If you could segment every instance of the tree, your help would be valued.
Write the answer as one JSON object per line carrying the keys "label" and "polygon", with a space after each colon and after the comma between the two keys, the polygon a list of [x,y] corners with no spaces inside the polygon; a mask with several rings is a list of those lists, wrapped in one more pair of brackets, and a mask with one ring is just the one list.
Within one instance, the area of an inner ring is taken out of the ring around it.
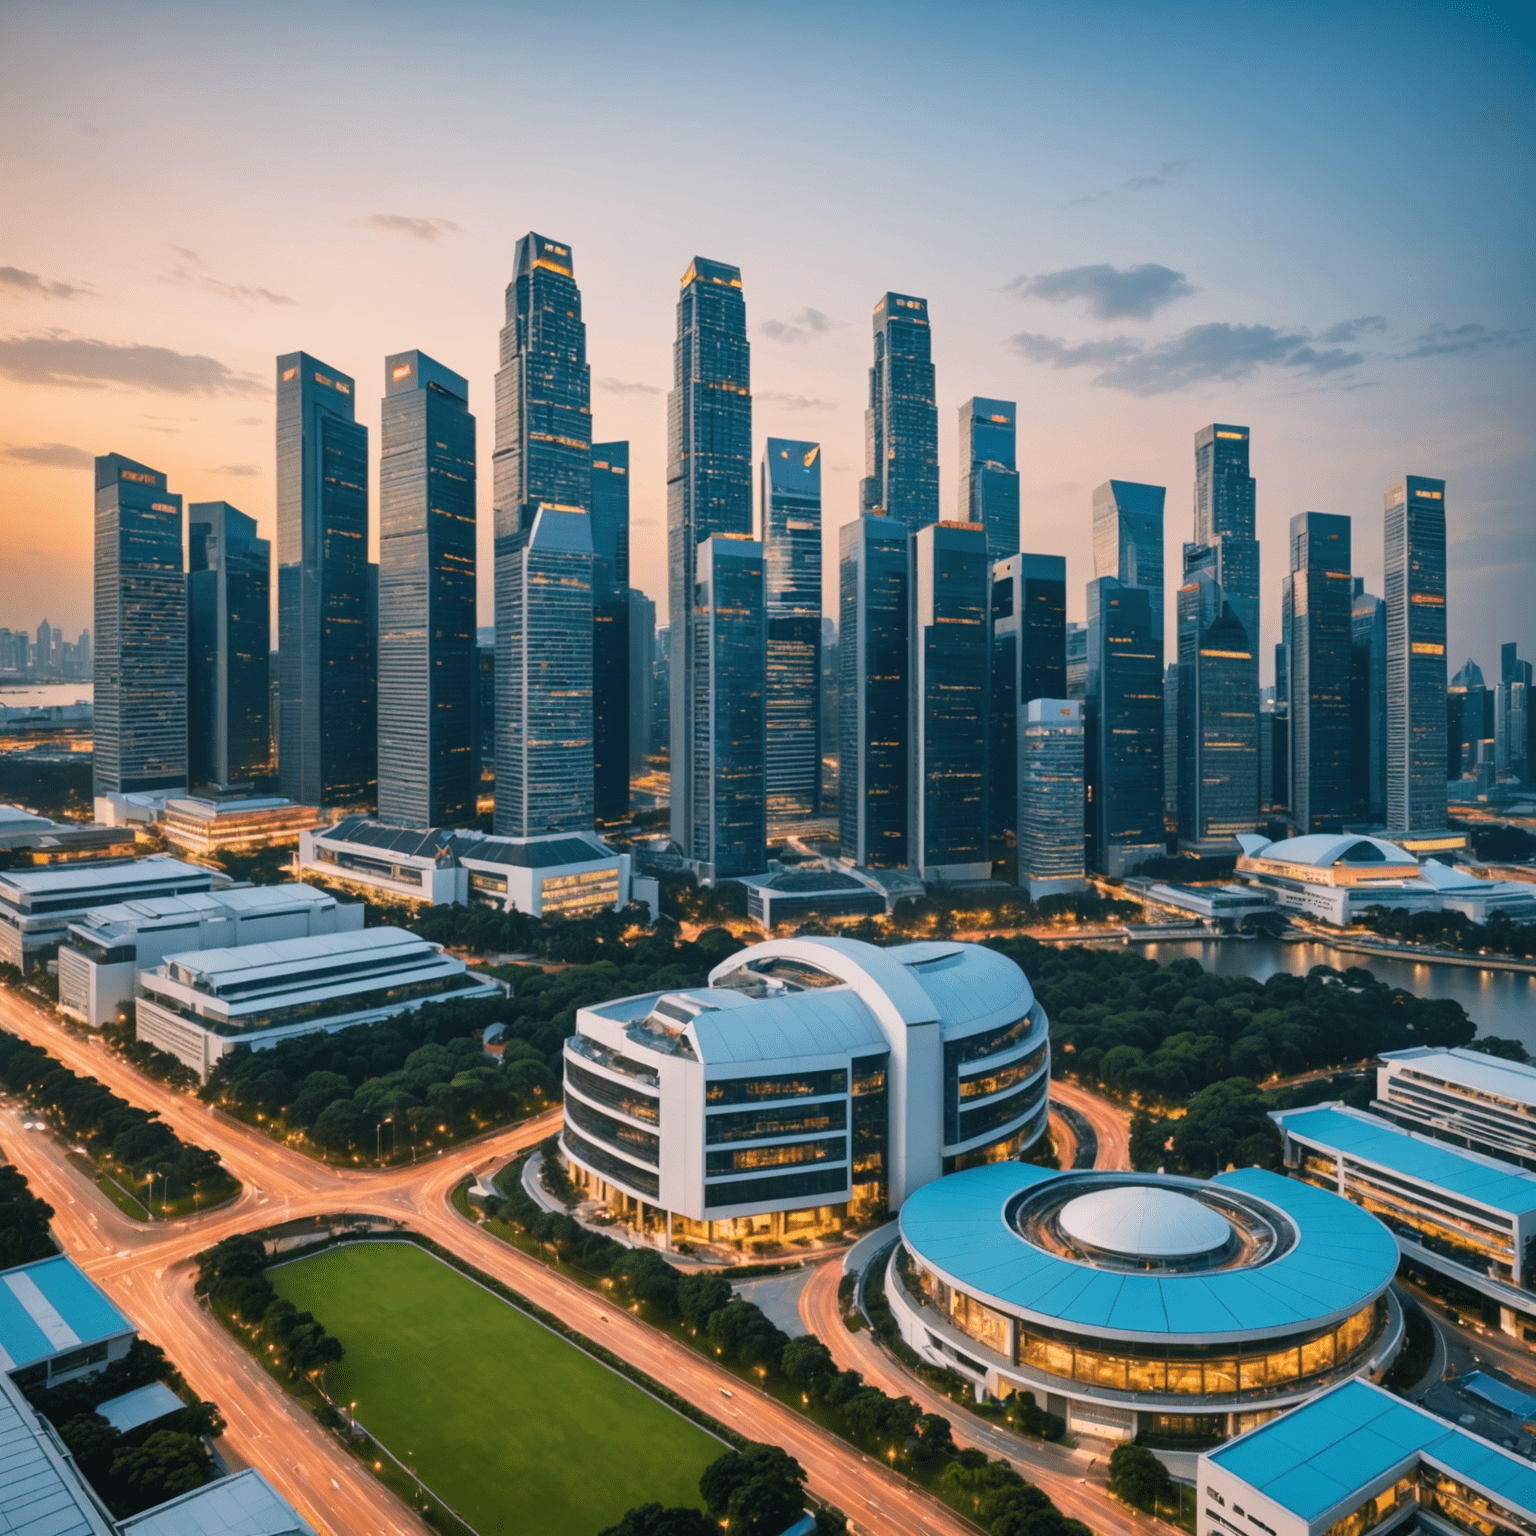
{"label": "tree", "polygon": [[750,1443],[741,1451],[728,1452],[706,1467],[698,1485],[710,1514],[718,1520],[728,1520],[732,1536],[778,1536],[802,1514],[805,1473],[797,1461],[777,1446]]}
{"label": "tree", "polygon": [[24,1176],[12,1164],[0,1164],[0,1269],[8,1268],[52,1255],[57,1252],[49,1231],[49,1222],[55,1213],[52,1207],[32,1193]]}
{"label": "tree", "polygon": [[917,1424],[917,1434],[922,1452],[926,1455],[934,1456],[955,1454],[951,1422],[942,1415],[928,1413],[922,1415]]}
{"label": "tree", "polygon": [[108,1421],[94,1412],[78,1414],[60,1426],[59,1435],[73,1456],[81,1472],[93,1486],[105,1488],[122,1435]]}
{"label": "tree", "polygon": [[137,1512],[204,1485],[212,1466],[211,1457],[202,1444],[192,1436],[172,1431],[156,1431],[140,1446],[119,1451],[113,1460],[109,1478],[114,1509],[121,1515]]}
{"label": "tree", "polygon": [[1236,1076],[1210,1085],[1195,1095],[1185,1116],[1176,1123],[1173,1134],[1176,1159],[1185,1172],[1208,1177],[1231,1164],[1279,1167],[1281,1159],[1279,1133],[1268,1115],[1268,1103],[1250,1080]]}
{"label": "tree", "polygon": [[718,1536],[718,1525],[712,1522],[698,1509],[691,1507],[664,1508],[660,1503],[648,1503],[628,1511],[618,1524],[604,1529],[599,1536]]}
{"label": "tree", "polygon": [[1172,1496],[1173,1486],[1168,1470],[1152,1451],[1133,1443],[1124,1443],[1114,1448],[1109,1461],[1109,1485],[1111,1492],[1123,1500],[1149,1512],[1153,1510],[1157,1501]]}
{"label": "tree", "polygon": [[677,1286],[677,1304],[684,1323],[694,1329],[705,1328],[712,1314],[726,1306],[732,1298],[732,1287],[722,1275],[700,1272],[682,1277]]}
{"label": "tree", "polygon": [[790,1340],[782,1353],[780,1367],[785,1377],[803,1388],[807,1396],[814,1400],[819,1400],[838,1373],[829,1350],[815,1335],[808,1334]]}

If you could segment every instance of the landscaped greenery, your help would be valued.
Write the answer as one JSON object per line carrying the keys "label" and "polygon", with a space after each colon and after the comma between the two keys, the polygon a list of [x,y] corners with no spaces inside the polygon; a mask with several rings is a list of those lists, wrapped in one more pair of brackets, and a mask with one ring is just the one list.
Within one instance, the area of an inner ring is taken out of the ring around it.
{"label": "landscaped greenery", "polygon": [[53,1208],[32,1192],[24,1175],[13,1164],[0,1164],[0,1270],[54,1255],[57,1250],[50,1234],[49,1223],[54,1214]]}
{"label": "landscaped greenery", "polygon": [[1461,913],[1453,911],[1411,913],[1377,906],[1369,908],[1356,922],[1375,933],[1405,943],[1442,945],[1466,953],[1491,953],[1515,956],[1536,956],[1536,924],[1515,923],[1503,910],[1492,912],[1486,925],[1479,924]]}

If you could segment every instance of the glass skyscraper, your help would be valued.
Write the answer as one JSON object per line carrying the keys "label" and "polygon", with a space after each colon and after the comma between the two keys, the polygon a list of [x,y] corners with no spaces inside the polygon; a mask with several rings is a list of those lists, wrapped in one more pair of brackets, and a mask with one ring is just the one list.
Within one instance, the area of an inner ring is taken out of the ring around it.
{"label": "glass skyscraper", "polygon": [[629,711],[629,772],[635,775],[646,773],[646,758],[652,749],[654,722],[656,647],[656,613],[654,600],[637,589],[630,589],[628,615]]}
{"label": "glass skyscraper", "polygon": [[793,822],[818,815],[820,804],[821,760],[820,713],[822,589],[821,479],[820,445],[816,443],[768,438],[761,468],[760,497],[767,594],[767,788],[769,822]]}
{"label": "glass skyscraper", "polygon": [[1383,599],[1365,592],[1363,577],[1354,579],[1351,618],[1351,815],[1354,821],[1383,826],[1386,806],[1386,617]]}
{"label": "glass skyscraper", "polygon": [[864,868],[900,868],[907,865],[909,664],[909,547],[905,523],[882,515],[862,515],[841,528],[839,534],[839,836],[841,856]]}
{"label": "glass skyscraper", "polygon": [[183,789],[187,787],[187,587],[183,567],[182,496],[168,491],[164,473],[115,453],[95,459],[94,639],[94,723],[93,788],[96,795]]}
{"label": "glass skyscraper", "polygon": [[695,831],[709,819],[696,800],[708,801],[712,786],[694,778],[696,728],[693,714],[698,692],[691,674],[698,652],[691,633],[696,609],[695,564],[699,544],[718,533],[750,538],[753,529],[750,358],[740,269],[697,256],[682,277],[674,349],[674,386],[668,398],[667,510],[669,571],[671,828],[673,840],[695,865],[710,862],[694,842]]}
{"label": "glass skyscraper", "polygon": [[988,634],[990,571],[985,530],[980,524],[941,522],[921,528],[912,539],[912,678],[910,791],[912,808],[909,847],[912,866],[926,880],[987,879],[992,871],[987,809],[987,748],[990,681]]}
{"label": "glass skyscraper", "polygon": [[517,242],[512,281],[507,285],[496,389],[496,427],[493,477],[496,645],[496,833],[515,837],[591,827],[593,819],[593,556],[590,382],[580,301],[570,246],[531,232]]}
{"label": "glass skyscraper", "polygon": [[1164,487],[1112,479],[1094,490],[1092,498],[1094,577],[1111,577],[1128,586],[1138,586],[1148,590],[1152,632],[1161,673],[1164,645]]}
{"label": "glass skyscraper", "polygon": [[593,788],[595,817],[602,821],[621,821],[629,813],[629,778],[633,756],[631,744],[631,604],[641,597],[629,589],[629,445],[627,440],[592,444],[593,621]]}
{"label": "glass skyscraper", "polygon": [[280,746],[279,775],[282,794],[300,804],[372,807],[377,789],[377,724],[369,618],[368,533],[368,444],[366,428],[356,422],[354,380],[301,351],[277,359],[277,469]]}
{"label": "glass skyscraper", "polygon": [[986,527],[990,557],[995,561],[1017,552],[1021,546],[1019,477],[1016,460],[1016,403],[975,397],[959,408],[961,480],[957,515]]}
{"label": "glass skyscraper", "polygon": [[767,866],[766,781],[766,651],[767,629],[763,550],[759,541],[717,533],[700,543],[696,552],[695,599],[691,629],[695,655],[692,671],[694,736],[691,769],[695,823],[691,839],[698,876],[706,882],[763,872]]}
{"label": "glass skyscraper", "polygon": [[927,304],[924,299],[887,292],[873,311],[874,362],[870,372],[869,404],[866,414],[866,475],[861,489],[864,512],[880,512],[902,520],[913,533],[939,520],[939,483],[935,381]]}
{"label": "glass skyscraper", "polygon": [[1026,889],[1031,900],[1085,889],[1085,805],[1083,705],[1078,701],[1059,698],[1034,698],[1025,707],[1020,742],[1016,795],[1018,806],[1018,884]]}
{"label": "glass skyscraper", "polygon": [[594,600],[605,600],[629,587],[630,494],[629,483],[629,444],[627,440],[592,444],[591,507],[594,560],[593,577]]}
{"label": "glass skyscraper", "polygon": [[378,688],[379,692],[379,817],[390,825],[420,828],[460,824],[473,819],[477,803],[476,744],[476,423],[468,408],[468,381],[417,350],[387,357],[381,428]]}
{"label": "glass skyscraper", "polygon": [[1020,552],[993,563],[991,577],[991,681],[989,744],[989,789],[990,855],[993,860],[1006,859],[1009,836],[1017,833],[1017,794],[1019,739],[1032,698],[1066,698],[1066,574],[1064,557]]}
{"label": "glass skyscraper", "polygon": [[1339,832],[1351,817],[1353,802],[1351,720],[1352,616],[1351,523],[1347,516],[1305,511],[1292,517],[1290,528],[1290,561],[1292,588],[1292,624],[1288,687],[1291,752],[1291,810],[1299,833]]}
{"label": "glass skyscraper", "polygon": [[1531,693],[1533,673],[1532,664],[1519,658],[1517,641],[1502,644],[1497,719],[1497,766],[1501,772],[1508,771],[1523,783],[1529,782],[1531,766]]}
{"label": "glass skyscraper", "polygon": [[1398,832],[1439,829],[1447,820],[1445,761],[1447,676],[1446,655],[1446,548],[1445,481],[1410,475],[1384,492],[1384,598],[1386,607],[1387,769],[1387,827]]}
{"label": "glass skyscraper", "polygon": [[1194,542],[1216,550],[1216,573],[1257,655],[1260,608],[1259,577],[1259,548],[1256,538],[1256,483],[1249,470],[1250,430],[1243,426],[1210,423],[1195,435],[1196,460]]}
{"label": "glass skyscraper", "polygon": [[188,754],[190,783],[229,787],[248,784],[271,771],[269,653],[270,655],[271,543],[258,537],[256,521],[225,502],[193,503],[188,510]]}

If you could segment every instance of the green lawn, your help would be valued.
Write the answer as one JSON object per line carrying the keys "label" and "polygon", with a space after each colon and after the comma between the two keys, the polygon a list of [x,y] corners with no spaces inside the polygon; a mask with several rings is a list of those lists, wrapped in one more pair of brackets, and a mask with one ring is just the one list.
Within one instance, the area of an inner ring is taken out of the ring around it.
{"label": "green lawn", "polygon": [[411,1243],[369,1243],[344,1246],[268,1271],[279,1293],[313,1314],[346,1346],[345,1360],[327,1368],[326,1387],[337,1403],[356,1401],[359,1420],[484,1536],[594,1536],[635,1504],[698,1505],[699,1473],[726,1447],[592,1358]]}

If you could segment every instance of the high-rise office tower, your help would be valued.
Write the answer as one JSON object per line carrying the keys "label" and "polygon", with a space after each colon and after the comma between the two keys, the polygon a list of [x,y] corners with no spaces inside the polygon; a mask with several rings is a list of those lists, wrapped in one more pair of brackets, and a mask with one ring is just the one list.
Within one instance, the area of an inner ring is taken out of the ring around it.
{"label": "high-rise office tower", "polygon": [[990,559],[996,561],[1017,552],[1021,546],[1019,478],[1016,461],[1016,403],[975,397],[959,408],[961,480],[957,515],[986,527]]}
{"label": "high-rise office tower", "polygon": [[1195,435],[1196,459],[1194,542],[1216,550],[1215,572],[1257,655],[1260,612],[1259,573],[1259,546],[1256,540],[1256,483],[1250,472],[1250,433],[1247,427],[1211,423]]}
{"label": "high-rise office tower", "polygon": [[183,789],[187,786],[187,650],[186,581],[183,569],[182,496],[168,491],[165,474],[113,452],[95,459],[94,632],[95,636],[93,789],[96,795]]}
{"label": "high-rise office tower", "polygon": [[1352,818],[1357,822],[1382,826],[1385,817],[1386,733],[1386,608],[1381,598],[1365,592],[1363,577],[1354,579],[1351,615],[1351,744]]}
{"label": "high-rise office tower", "polygon": [[1179,668],[1176,661],[1166,666],[1164,674],[1164,699],[1163,722],[1164,746],[1163,792],[1165,829],[1171,819],[1176,827],[1178,802],[1179,729]]}
{"label": "high-rise office tower", "polygon": [[374,803],[377,785],[377,724],[369,630],[367,429],[356,422],[354,380],[300,351],[277,358],[277,537],[281,744],[279,776],[282,794],[303,804],[368,807]]}
{"label": "high-rise office tower", "polygon": [[1292,641],[1289,659],[1289,704],[1292,760],[1291,808],[1299,833],[1340,832],[1352,813],[1351,671],[1352,617],[1351,525],[1349,517],[1308,511],[1293,516],[1290,526],[1290,557],[1292,588]]}
{"label": "high-rise office tower", "polygon": [[1497,727],[1497,766],[1500,772],[1507,772],[1523,783],[1530,782],[1532,765],[1532,727],[1536,722],[1531,713],[1532,664],[1518,658],[1517,642],[1508,642],[1501,647],[1501,671],[1498,692]]}
{"label": "high-rise office tower", "polygon": [[901,868],[907,864],[909,665],[909,547],[905,523],[882,515],[862,515],[842,527],[839,534],[839,835],[841,856],[864,868]]}
{"label": "high-rise office tower", "polygon": [[590,373],[585,354],[585,332],[570,246],[532,232],[518,240],[500,339],[493,486],[495,527],[496,833],[517,838],[590,827],[593,820],[593,559]]}
{"label": "high-rise office tower", "polygon": [[739,536],[718,533],[701,542],[696,551],[695,596],[691,632],[695,653],[691,676],[694,689],[692,758],[689,765],[693,786],[693,866],[702,882],[764,872],[767,864],[766,780],[766,605],[762,543]]}
{"label": "high-rise office tower", "polygon": [[1085,889],[1085,849],[1084,826],[1085,793],[1083,704],[1076,700],[1037,697],[1026,704],[1020,738],[1016,795],[1019,809],[1018,844],[1018,884],[1027,890],[1030,901]]}
{"label": "high-rise office tower", "polygon": [[1006,859],[1009,836],[1016,836],[1019,739],[1030,699],[1066,697],[1066,574],[1064,557],[1019,552],[991,564],[991,660],[988,792],[991,859]]}
{"label": "high-rise office tower", "polygon": [[822,606],[821,464],[819,443],[768,438],[760,473],[760,500],[765,567],[768,625],[767,656],[767,788],[769,822],[796,821],[815,816],[819,811],[821,766],[820,653]]}
{"label": "high-rise office tower", "polygon": [[1087,623],[1072,621],[1066,627],[1066,696],[1082,701],[1087,699],[1088,662],[1087,657],[1088,629]]}
{"label": "high-rise office tower", "polygon": [[1094,490],[1092,500],[1092,528],[1095,577],[1111,577],[1128,586],[1139,586],[1148,590],[1152,632],[1161,676],[1164,650],[1164,487],[1112,479]]}
{"label": "high-rise office tower", "polygon": [[926,299],[887,292],[873,311],[874,355],[866,416],[866,475],[861,486],[863,511],[880,512],[902,520],[912,533],[939,520],[939,481],[934,370]]}
{"label": "high-rise office tower", "polygon": [[991,859],[986,798],[990,668],[988,650],[990,571],[985,530],[980,524],[941,522],[921,528],[911,540],[911,741],[909,858],[923,880],[986,879],[991,873]]}
{"label": "high-rise office tower", "polygon": [[270,655],[271,542],[258,537],[256,521],[225,502],[193,503],[188,510],[188,754],[190,783],[229,787],[250,782],[270,772]]}
{"label": "high-rise office tower", "polygon": [[1475,779],[1485,786],[1493,780],[1496,745],[1496,692],[1486,687],[1483,672],[1472,659],[1468,659],[1452,678],[1447,691],[1447,780]]}
{"label": "high-rise office tower", "polygon": [[631,603],[637,595],[629,589],[629,442],[593,443],[592,484],[593,588],[593,788],[595,817],[601,821],[621,821],[629,813],[629,778],[633,753],[631,743]]}
{"label": "high-rise office tower", "polygon": [[1446,822],[1446,557],[1445,481],[1410,475],[1384,492],[1384,591],[1387,637],[1387,828],[1400,832],[1441,828]]}
{"label": "high-rise office tower", "polygon": [[381,426],[378,630],[379,816],[386,824],[420,828],[460,824],[474,818],[477,803],[476,692],[476,423],[468,408],[468,381],[418,350],[387,357]]}
{"label": "high-rise office tower", "polygon": [[640,590],[631,588],[627,609],[628,620],[629,706],[629,774],[638,776],[646,772],[646,757],[650,753],[654,727],[655,666],[656,646],[656,610],[654,601]]}
{"label": "high-rise office tower", "polygon": [[38,627],[36,638],[36,669],[41,673],[47,673],[53,670],[56,664],[53,643],[54,629],[45,618]]}
{"label": "high-rise office tower", "polygon": [[1162,667],[1152,639],[1151,590],[1105,576],[1088,583],[1087,699],[1085,757],[1091,770],[1089,786],[1095,867],[1112,876],[1123,876],[1144,860],[1162,855],[1165,849],[1162,800]]}
{"label": "high-rise office tower", "polygon": [[691,631],[696,608],[695,563],[698,544],[718,533],[750,538],[753,526],[750,358],[741,275],[738,268],[696,256],[682,277],[674,349],[674,386],[668,398],[667,496],[669,577],[671,836],[690,862],[709,862],[693,844],[695,829],[708,820],[695,798],[708,798],[712,789],[692,777],[696,731],[693,712],[698,692],[691,674],[697,652]]}

